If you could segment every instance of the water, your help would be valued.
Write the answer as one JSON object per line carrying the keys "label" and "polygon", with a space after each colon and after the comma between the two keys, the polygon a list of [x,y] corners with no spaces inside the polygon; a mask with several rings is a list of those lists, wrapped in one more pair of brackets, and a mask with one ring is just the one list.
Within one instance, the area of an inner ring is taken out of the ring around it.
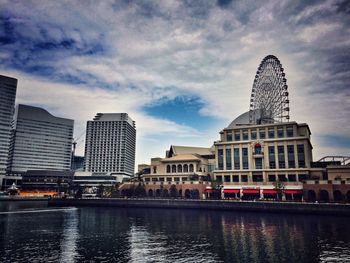
{"label": "water", "polygon": [[0,262],[336,262],[350,262],[350,222],[348,217],[336,217],[247,213],[207,211],[149,209],[93,208],[48,208],[42,203],[24,205],[17,202],[10,206],[0,203],[0,247]]}

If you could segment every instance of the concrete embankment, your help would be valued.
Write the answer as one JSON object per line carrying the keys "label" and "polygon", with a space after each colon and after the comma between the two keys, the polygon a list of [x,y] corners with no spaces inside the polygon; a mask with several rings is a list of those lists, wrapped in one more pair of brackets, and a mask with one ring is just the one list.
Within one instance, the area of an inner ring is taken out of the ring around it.
{"label": "concrete embankment", "polygon": [[305,203],[277,202],[268,202],[258,201],[254,202],[250,201],[237,201],[215,200],[191,200],[169,199],[53,199],[49,201],[49,206],[73,206],[77,207],[88,206],[111,207],[134,208],[162,208],[185,209],[219,210],[234,211],[247,211],[254,212],[277,213],[321,214],[324,215],[341,215],[350,216],[350,205],[346,204],[327,204]]}
{"label": "concrete embankment", "polygon": [[47,197],[23,197],[11,196],[9,197],[0,197],[0,202],[4,202],[8,201],[9,202],[18,201],[22,202],[31,201],[47,201],[50,199]]}

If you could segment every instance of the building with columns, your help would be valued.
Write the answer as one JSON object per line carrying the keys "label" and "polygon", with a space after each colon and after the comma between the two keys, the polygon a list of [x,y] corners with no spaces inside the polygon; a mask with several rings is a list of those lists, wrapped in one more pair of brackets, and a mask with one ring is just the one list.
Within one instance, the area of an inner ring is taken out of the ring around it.
{"label": "building with columns", "polygon": [[215,165],[215,156],[212,148],[181,146],[171,146],[167,152],[165,158],[156,157],[151,159],[150,170],[150,174],[143,174],[141,177],[145,187],[147,195],[150,197],[164,196],[165,197],[170,195],[170,188],[173,184],[176,188],[177,196],[188,198],[202,198],[206,188],[209,187],[213,169]]}
{"label": "building with columns", "polygon": [[216,165],[213,173],[215,180],[223,185],[222,191],[223,197],[231,197],[247,199],[270,198],[274,198],[277,194],[276,183],[285,189],[283,198],[290,199],[302,199],[303,181],[310,177],[310,171],[312,159],[312,147],[310,139],[311,133],[307,124],[303,123],[289,122],[257,124],[253,124],[249,123],[249,111],[238,117],[226,128],[220,132],[220,140],[215,142]]}

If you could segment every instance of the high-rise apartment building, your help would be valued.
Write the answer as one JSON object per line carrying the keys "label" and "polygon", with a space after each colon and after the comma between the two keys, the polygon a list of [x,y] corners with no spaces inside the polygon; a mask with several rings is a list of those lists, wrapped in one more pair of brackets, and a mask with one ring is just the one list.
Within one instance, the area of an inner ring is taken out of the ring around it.
{"label": "high-rise apartment building", "polygon": [[98,113],[93,120],[87,122],[85,149],[85,171],[97,173],[117,173],[132,176],[134,173],[136,140],[136,133],[135,122],[129,117],[127,113]]}
{"label": "high-rise apartment building", "polygon": [[15,101],[17,85],[17,79],[12,78],[5,76],[0,75],[0,187],[4,177],[6,173],[6,169],[8,154],[9,145],[11,128],[11,124],[13,116],[14,110]]}
{"label": "high-rise apartment building", "polygon": [[11,174],[25,172],[28,170],[70,170],[71,158],[71,149],[73,138],[73,132],[74,120],[56,117],[45,110],[41,108],[19,104],[16,108],[11,140],[8,165],[8,169]]}

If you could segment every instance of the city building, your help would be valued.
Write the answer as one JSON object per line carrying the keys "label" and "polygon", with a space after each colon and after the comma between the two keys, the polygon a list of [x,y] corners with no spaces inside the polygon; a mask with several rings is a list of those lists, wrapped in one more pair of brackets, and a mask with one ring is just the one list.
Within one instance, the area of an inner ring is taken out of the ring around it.
{"label": "city building", "polygon": [[82,156],[74,156],[76,155],[72,156],[71,170],[72,169],[74,171],[83,171],[84,169],[84,159],[86,159]]}
{"label": "city building", "polygon": [[68,192],[69,188],[72,184],[74,173],[73,171],[67,171],[45,170],[29,170],[22,175],[22,184],[20,194],[25,196],[32,195],[53,195],[52,193],[64,192]]}
{"label": "city building", "polygon": [[206,188],[210,185],[211,174],[215,164],[215,156],[213,150],[214,149],[201,147],[177,146],[171,146],[167,152],[165,158],[151,158],[150,173],[141,175],[142,180],[145,186],[146,192],[149,197],[165,196],[169,196],[170,192],[170,188],[174,185],[177,192],[177,197],[196,198],[202,198]]}
{"label": "city building", "polygon": [[312,157],[312,147],[310,139],[311,132],[307,124],[303,123],[289,122],[258,124],[253,124],[249,123],[249,111],[237,118],[226,128],[221,131],[219,141],[215,142],[216,164],[216,168],[214,172],[214,179],[223,185],[222,191],[223,197],[230,197],[248,199],[271,198],[275,198],[277,194],[276,182],[283,184],[284,196],[287,199],[302,199],[303,189],[303,181],[310,178]]}
{"label": "city building", "polygon": [[8,155],[9,146],[10,142],[11,126],[12,121],[14,112],[16,92],[17,88],[17,79],[5,76],[0,75],[0,188],[3,183],[3,180],[6,174]]}
{"label": "city building", "polygon": [[56,117],[45,110],[41,108],[19,104],[16,109],[11,138],[11,142],[9,152],[8,168],[8,173],[12,175],[21,175],[28,170],[70,170],[71,160],[71,151],[73,136],[73,132],[74,120]]}
{"label": "city building", "polygon": [[85,146],[85,171],[96,173],[109,173],[126,175],[130,176],[134,176],[135,162],[136,132],[135,123],[126,113],[98,113],[93,120],[87,122]]}

